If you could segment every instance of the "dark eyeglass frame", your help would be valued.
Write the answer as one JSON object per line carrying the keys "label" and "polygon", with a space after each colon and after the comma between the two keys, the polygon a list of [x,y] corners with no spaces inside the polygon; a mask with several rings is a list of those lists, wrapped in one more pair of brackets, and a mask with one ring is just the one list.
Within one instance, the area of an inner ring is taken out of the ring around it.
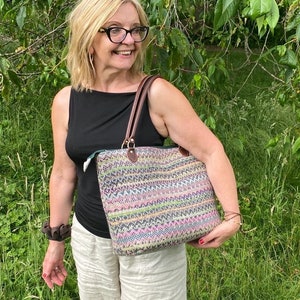
{"label": "dark eyeglass frame", "polygon": [[[112,43],[119,44],[123,42],[126,38],[128,33],[130,33],[131,36],[136,43],[138,43],[143,42],[146,38],[149,32],[149,27],[147,26],[138,26],[128,30],[122,27],[114,26],[115,27],[101,28],[100,28],[98,32],[102,33],[106,33],[107,36]],[[116,29],[120,29],[125,31],[123,32],[126,32],[123,37],[120,41],[113,41],[111,37],[111,30],[115,30]],[[134,31],[138,29],[145,30],[145,35],[141,40],[137,40],[137,42],[132,35],[133,30]]]}

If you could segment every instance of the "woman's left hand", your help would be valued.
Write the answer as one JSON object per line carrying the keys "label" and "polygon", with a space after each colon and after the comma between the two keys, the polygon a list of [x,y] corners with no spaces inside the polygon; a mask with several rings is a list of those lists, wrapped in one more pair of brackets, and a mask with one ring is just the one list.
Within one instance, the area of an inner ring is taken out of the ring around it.
{"label": "woman's left hand", "polygon": [[238,218],[234,220],[224,221],[212,230],[211,232],[204,236],[199,239],[189,242],[188,244],[196,248],[202,249],[205,248],[216,248],[220,246],[227,240],[233,236],[239,229],[241,225],[240,220],[239,222]]}

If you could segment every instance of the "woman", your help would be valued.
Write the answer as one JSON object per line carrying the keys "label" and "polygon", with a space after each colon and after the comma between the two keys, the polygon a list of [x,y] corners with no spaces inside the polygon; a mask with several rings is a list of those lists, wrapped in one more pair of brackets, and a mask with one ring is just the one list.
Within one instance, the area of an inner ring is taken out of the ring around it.
{"label": "woman", "polygon": [[[49,245],[44,259],[42,276],[49,288],[63,284],[67,274],[63,261],[64,253],[64,243],[62,236],[53,234],[63,224],[67,224],[71,213],[74,191],[77,186],[77,196],[73,220],[71,244],[78,274],[78,284],[81,299],[186,299],[186,258],[184,245],[133,257],[119,257],[113,254],[107,224],[99,195],[95,163],[91,164],[86,173],[82,173],[82,164],[89,154],[99,149],[119,148],[123,140],[133,99],[139,83],[145,75],[142,71],[143,55],[147,44],[148,26],[145,14],[138,0],[81,0],[70,15],[70,33],[68,61],[72,84],[64,88],[55,96],[52,109],[52,121],[54,144],[54,162],[50,180],[50,202]],[[238,231],[240,224],[240,219],[235,180],[232,168],[220,142],[200,120],[183,94],[170,83],[160,78],[155,80],[149,91],[148,101],[142,115],[144,127],[140,128],[136,140],[137,146],[150,145],[162,145],[164,140],[168,136],[206,164],[209,176],[225,214],[225,220],[210,233],[198,241],[191,243],[197,249],[218,247]]]}

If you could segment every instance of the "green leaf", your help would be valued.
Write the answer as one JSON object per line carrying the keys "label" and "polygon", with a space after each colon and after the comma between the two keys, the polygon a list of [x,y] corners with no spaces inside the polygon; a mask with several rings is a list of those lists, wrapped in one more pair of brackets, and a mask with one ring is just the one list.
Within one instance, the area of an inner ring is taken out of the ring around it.
{"label": "green leaf", "polygon": [[216,67],[215,64],[210,64],[208,68],[208,78],[211,78],[215,72],[216,71]]}
{"label": "green leaf", "polygon": [[279,62],[282,64],[283,64],[292,68],[297,68],[298,64],[298,61],[297,56],[295,52],[289,49],[288,49],[285,54],[280,60]]}
{"label": "green leaf", "polygon": [[244,153],[245,149],[242,137],[241,138],[235,137],[233,137],[231,142],[233,147],[237,152],[238,150],[238,153]]}
{"label": "green leaf", "polygon": [[8,87],[9,85],[9,80],[5,77],[7,76],[3,76],[1,79],[1,89],[0,91],[3,98],[3,99],[7,100],[11,98],[10,95],[10,91]]}
{"label": "green leaf", "polygon": [[294,143],[292,147],[292,154],[296,154],[299,150],[300,152],[300,137],[298,137],[296,141]]}
{"label": "green leaf", "polygon": [[292,18],[288,18],[287,21],[286,27],[286,31],[289,31],[294,29],[298,26],[300,25],[300,14]]}
{"label": "green leaf", "polygon": [[20,87],[21,87],[21,81],[17,74],[14,71],[8,70],[8,74],[10,81]]}
{"label": "green leaf", "polygon": [[276,47],[276,48],[278,52],[279,56],[282,56],[280,57],[284,56],[287,50],[287,49],[286,45],[279,45],[277,46]]}
{"label": "green leaf", "polygon": [[278,144],[280,138],[278,137],[280,136],[276,136],[272,138],[268,141],[268,142],[266,146],[266,149],[273,148]]}
{"label": "green leaf", "polygon": [[1,12],[4,6],[4,0],[0,0],[0,10]]}
{"label": "green leaf", "polygon": [[165,43],[166,43],[165,40],[165,36],[164,32],[159,30],[160,31],[155,32],[156,34],[156,42],[158,46],[159,47],[164,47]]}
{"label": "green leaf", "polygon": [[0,92],[3,90],[4,86],[3,87],[4,78],[3,74],[0,73]]}
{"label": "green leaf", "polygon": [[180,56],[185,57],[188,55],[190,49],[190,45],[188,40],[187,39],[185,34],[180,30],[176,28],[173,28],[170,33],[170,38],[171,42],[174,47],[172,47],[172,51],[178,51],[180,54]]}
{"label": "green leaf", "polygon": [[25,6],[21,6],[17,15],[16,20],[17,24],[20,29],[22,29],[24,25],[26,16],[26,8]]}
{"label": "green leaf", "polygon": [[258,32],[260,37],[262,37],[264,35],[265,31],[265,18],[266,17],[262,16],[258,18],[257,17],[256,21],[258,28]]}
{"label": "green leaf", "polygon": [[202,66],[204,62],[203,58],[199,50],[199,49],[194,48],[193,51],[193,58],[194,58],[196,63],[200,66]]}
{"label": "green leaf", "polygon": [[279,11],[278,6],[275,0],[272,0],[272,6],[270,11],[267,15],[266,20],[272,32],[273,32],[278,22],[279,18]]}
{"label": "green leaf", "polygon": [[10,66],[10,64],[9,60],[3,57],[0,57],[0,69],[1,73],[6,73]]}
{"label": "green leaf", "polygon": [[195,74],[193,78],[194,84],[195,84],[195,88],[198,90],[200,90],[202,85],[202,78],[200,74]]}
{"label": "green leaf", "polygon": [[216,128],[216,121],[214,117],[213,116],[209,116],[205,121],[205,123],[210,129],[215,130]]}
{"label": "green leaf", "polygon": [[250,0],[250,5],[251,11],[250,9],[250,14],[253,19],[257,19],[257,18],[262,16],[270,12],[271,8],[272,8],[273,0]]}
{"label": "green leaf", "polygon": [[296,31],[296,38],[299,43],[300,40],[300,25],[298,25]]}
{"label": "green leaf", "polygon": [[214,18],[214,28],[215,32],[217,30],[227,22],[230,20],[230,19],[237,11],[238,6],[240,2],[240,0],[218,0],[215,7]]}

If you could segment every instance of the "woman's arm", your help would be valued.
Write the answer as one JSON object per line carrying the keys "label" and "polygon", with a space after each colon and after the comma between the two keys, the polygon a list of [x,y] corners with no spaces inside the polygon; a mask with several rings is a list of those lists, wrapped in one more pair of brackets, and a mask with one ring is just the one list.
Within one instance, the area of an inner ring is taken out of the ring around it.
{"label": "woman's arm", "polygon": [[[73,196],[76,183],[76,172],[75,165],[66,153],[65,146],[68,128],[69,110],[70,86],[63,89],[55,96],[52,107],[52,124],[54,148],[54,161],[50,179],[49,189],[50,203],[50,227],[55,227],[64,224],[68,224],[69,219],[73,203]],[[62,285],[67,275],[67,272],[63,264],[64,250],[64,241],[54,241],[50,240],[43,264],[43,277],[47,285],[52,289],[55,284]]]}
{"label": "woman's arm", "polygon": [[[187,150],[197,158],[206,164],[208,175],[215,191],[216,195],[222,206],[224,212],[234,212],[239,214],[239,209],[237,191],[235,178],[233,170],[228,158],[221,143],[217,138],[199,118],[184,95],[170,83],[162,79],[157,79],[153,84],[149,92],[149,100],[150,114],[153,122],[158,131],[165,136],[169,136],[174,142]],[[240,225],[240,216],[236,214],[236,217],[228,222],[224,222],[218,226],[210,233],[206,236],[200,239],[198,243],[192,245],[203,248],[217,247],[237,232]]]}

